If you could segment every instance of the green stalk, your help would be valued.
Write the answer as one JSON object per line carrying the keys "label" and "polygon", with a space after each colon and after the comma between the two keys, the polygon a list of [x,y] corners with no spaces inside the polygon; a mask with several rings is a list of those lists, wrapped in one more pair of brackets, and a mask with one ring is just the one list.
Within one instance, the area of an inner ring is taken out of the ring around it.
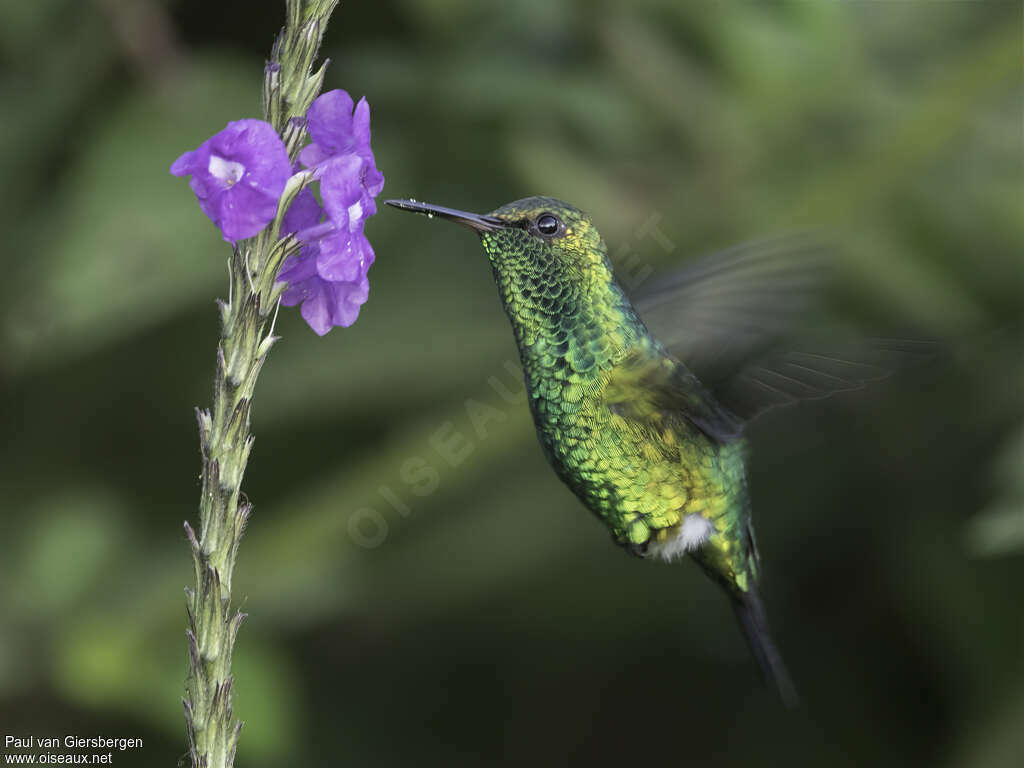
{"label": "green stalk", "polygon": [[[301,246],[293,236],[278,240],[282,217],[295,196],[311,179],[304,173],[291,178],[281,199],[275,220],[262,234],[235,247],[229,261],[229,299],[218,302],[221,319],[212,408],[197,410],[202,461],[202,485],[199,534],[186,522],[185,529],[192,551],[196,588],[187,590],[189,671],[183,700],[191,761],[193,768],[229,768],[233,765],[241,726],[232,713],[231,654],[244,615],[231,607],[231,583],[240,540],[253,508],[240,489],[254,438],[249,430],[251,405],[256,382],[269,350],[276,341],[271,316],[283,288],[275,279],[282,262]],[[303,142],[306,128],[292,117],[302,117],[322,87],[326,63],[314,73],[312,68],[329,18],[338,0],[286,0],[287,21],[274,45],[266,70],[263,91],[263,116],[282,136],[293,162]]]}

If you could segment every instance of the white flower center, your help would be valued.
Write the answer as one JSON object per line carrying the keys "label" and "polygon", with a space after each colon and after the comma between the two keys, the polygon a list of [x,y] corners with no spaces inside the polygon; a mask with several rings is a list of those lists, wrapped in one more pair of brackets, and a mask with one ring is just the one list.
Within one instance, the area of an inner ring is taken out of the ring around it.
{"label": "white flower center", "polygon": [[208,168],[209,173],[229,187],[232,186],[240,180],[245,172],[245,167],[241,163],[230,161],[224,158],[211,154],[209,161]]}
{"label": "white flower center", "polygon": [[348,214],[350,226],[352,226],[361,219],[363,212],[361,202],[357,201],[357,202],[348,207]]}

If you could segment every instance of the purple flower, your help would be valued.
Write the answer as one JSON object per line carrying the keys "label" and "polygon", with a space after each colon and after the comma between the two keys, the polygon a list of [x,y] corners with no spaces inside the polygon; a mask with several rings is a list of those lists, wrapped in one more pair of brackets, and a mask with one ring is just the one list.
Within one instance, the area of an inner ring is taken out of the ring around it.
{"label": "purple flower", "polygon": [[[284,262],[277,279],[287,284],[280,301],[287,306],[302,303],[302,316],[320,336],[334,326],[351,326],[368,296],[367,272],[374,260],[374,251],[364,233],[365,220],[376,213],[375,197],[381,192],[385,178],[376,167],[370,144],[369,106],[363,98],[356,106],[346,91],[334,90],[317,97],[307,112],[306,123],[312,142],[298,155],[301,164],[313,170],[313,179],[319,182],[323,206],[309,187],[298,192],[281,221],[281,237],[294,234],[301,243],[301,250]],[[171,167],[171,174],[192,177],[190,182],[203,210],[231,243],[256,235],[273,220],[288,179],[300,168],[291,164],[285,146],[270,124],[252,119],[233,122],[193,151],[184,153]]]}
{"label": "purple flower", "polygon": [[360,179],[369,197],[376,197],[382,189],[385,178],[376,167],[370,144],[370,109],[364,97],[354,108],[351,96],[344,90],[336,89],[320,95],[312,104],[307,112],[307,128],[312,141],[299,155],[300,161],[308,168],[322,168],[333,159],[354,155],[365,161],[360,170]]}
{"label": "purple flower", "polygon": [[307,124],[312,143],[303,149],[298,158],[319,178],[322,208],[311,193],[306,197],[299,195],[286,214],[282,233],[294,232],[304,244],[299,254],[287,259],[277,278],[288,284],[281,300],[287,307],[302,303],[301,314],[315,332],[322,336],[335,326],[348,326],[354,323],[369,291],[367,272],[374,259],[374,252],[364,233],[365,220],[377,211],[374,199],[383,187],[383,176],[376,167],[370,146],[369,107],[364,98],[355,107],[346,91],[334,90],[317,97],[307,112]]}
{"label": "purple flower", "polygon": [[328,219],[334,225],[334,232],[320,240],[320,251],[317,261],[317,269],[319,276],[326,280],[353,281],[360,275],[365,275],[374,258],[373,251],[363,232],[365,219],[376,212],[375,204],[362,185],[360,173],[363,167],[361,159],[352,154],[331,161],[327,166],[321,179],[321,193]]}
{"label": "purple flower", "polygon": [[316,276],[315,260],[302,254],[297,257],[291,257],[280,275],[280,279],[288,282],[288,287],[281,296],[281,303],[288,307],[301,303],[301,315],[318,335],[324,335],[334,326],[349,327],[357,319],[361,305],[368,299],[369,283],[365,274],[352,281],[328,281]]}
{"label": "purple flower", "polygon": [[172,165],[170,171],[175,176],[191,175],[190,186],[198,198],[201,209],[221,231],[224,239],[232,243],[256,235],[274,218],[279,200],[292,171],[285,146],[271,125],[261,120],[247,119],[233,122],[192,151],[184,153]]}
{"label": "purple flower", "polygon": [[[282,233],[295,232],[304,245],[299,255],[288,258],[278,276],[278,280],[289,283],[280,300],[287,307],[302,303],[301,315],[315,332],[322,336],[335,326],[350,326],[357,319],[360,307],[367,299],[369,289],[367,272],[374,259],[374,252],[363,232],[364,219],[376,211],[373,200],[365,195],[358,173],[363,164],[359,158],[351,156],[330,163],[321,179],[322,208],[308,189],[299,194],[286,213]],[[327,222],[320,223],[326,208]]]}
{"label": "purple flower", "polygon": [[281,237],[316,227],[320,223],[324,212],[312,191],[308,186],[300,191],[287,210],[283,218],[280,233]]}

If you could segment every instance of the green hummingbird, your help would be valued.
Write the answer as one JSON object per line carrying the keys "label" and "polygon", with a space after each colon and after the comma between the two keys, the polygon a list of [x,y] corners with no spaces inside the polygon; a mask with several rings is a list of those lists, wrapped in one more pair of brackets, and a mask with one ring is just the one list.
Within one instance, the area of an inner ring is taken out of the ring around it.
{"label": "green hummingbird", "polygon": [[[544,454],[559,477],[608,528],[616,542],[637,556],[672,561],[688,555],[728,594],[748,642],[765,677],[788,705],[796,702],[795,690],[771,635],[759,591],[760,569],[746,478],[747,442],[743,436],[747,413],[726,407],[684,362],[653,334],[614,277],[606,246],[591,220],[579,209],[550,197],[529,197],[480,215],[409,200],[387,200],[390,206],[456,222],[477,232],[492,266],[493,275],[518,346],[530,408]],[[736,292],[715,282],[722,262],[750,262],[749,254],[740,253],[696,269],[696,278],[676,280],[667,287],[699,316],[702,304],[728,301]],[[808,375],[796,383],[817,391],[843,389],[849,378],[803,358],[781,375],[790,382],[796,381],[796,368]],[[777,397],[771,404],[793,397],[761,367],[761,388]],[[701,300],[699,286],[712,286]],[[656,294],[652,306],[668,303]]]}

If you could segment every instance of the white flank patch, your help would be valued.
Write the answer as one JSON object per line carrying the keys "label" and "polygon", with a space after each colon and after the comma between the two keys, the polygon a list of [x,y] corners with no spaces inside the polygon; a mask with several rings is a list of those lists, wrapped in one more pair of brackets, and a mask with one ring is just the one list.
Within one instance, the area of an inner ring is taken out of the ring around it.
{"label": "white flank patch", "polygon": [[245,167],[240,163],[227,160],[224,158],[211,154],[208,165],[208,170],[211,175],[223,182],[228,186],[232,186],[240,180],[245,172]]}
{"label": "white flank patch", "polygon": [[714,530],[712,523],[705,518],[698,514],[688,514],[683,520],[678,534],[670,541],[654,543],[650,548],[651,554],[666,561],[671,561],[697,549],[709,539]]}

